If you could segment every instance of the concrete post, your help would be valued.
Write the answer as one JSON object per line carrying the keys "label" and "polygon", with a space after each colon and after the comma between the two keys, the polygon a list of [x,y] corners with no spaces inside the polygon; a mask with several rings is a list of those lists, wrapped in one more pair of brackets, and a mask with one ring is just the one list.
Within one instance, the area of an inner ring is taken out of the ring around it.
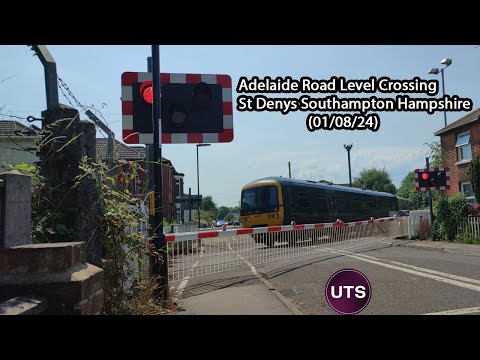
{"label": "concrete post", "polygon": [[11,171],[0,174],[0,180],[2,183],[2,188],[0,216],[1,216],[0,223],[1,238],[0,248],[8,248],[21,245],[26,245],[31,243],[31,177],[23,174],[16,170]]}
{"label": "concrete post", "polygon": [[71,233],[67,234],[60,232],[51,235],[49,242],[84,241],[86,246],[87,262],[100,266],[103,252],[102,240],[98,235],[97,227],[99,219],[98,214],[99,205],[97,199],[95,179],[84,179],[78,183],[75,179],[81,172],[79,165],[83,157],[87,157],[90,163],[96,160],[96,143],[95,136],[96,132],[95,125],[88,121],[81,121],[77,110],[63,105],[41,112],[45,122],[42,131],[42,139],[39,148],[41,175],[45,177],[45,184],[42,196],[54,205],[61,217],[57,222],[65,226]]}

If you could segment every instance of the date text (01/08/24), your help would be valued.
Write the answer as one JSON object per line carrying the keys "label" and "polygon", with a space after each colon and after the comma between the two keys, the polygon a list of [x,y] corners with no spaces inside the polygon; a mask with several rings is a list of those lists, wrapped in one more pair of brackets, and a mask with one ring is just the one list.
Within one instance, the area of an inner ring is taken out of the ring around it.
{"label": "date text (01/08/24)", "polygon": [[306,119],[306,127],[311,132],[318,130],[370,130],[376,132],[380,126],[380,118],[378,114],[318,114],[310,113]]}

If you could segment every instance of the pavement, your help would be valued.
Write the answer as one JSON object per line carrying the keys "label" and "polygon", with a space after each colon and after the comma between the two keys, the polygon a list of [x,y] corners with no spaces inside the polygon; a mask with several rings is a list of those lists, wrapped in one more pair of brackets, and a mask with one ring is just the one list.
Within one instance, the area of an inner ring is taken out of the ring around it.
{"label": "pavement", "polygon": [[[277,282],[274,275],[267,275],[265,266],[258,271],[252,266],[225,276],[221,279],[211,279],[206,282],[206,278],[191,279],[190,284],[186,287],[184,297],[180,296],[178,315],[292,315],[329,313],[329,311],[318,310],[312,311],[305,311],[292,296],[285,292],[286,287]],[[444,242],[440,241],[392,240],[390,247],[399,247],[414,248],[420,250],[426,250],[450,253],[454,256],[468,255],[470,259],[474,260],[476,256],[480,257],[480,245]],[[440,259],[439,265],[439,271],[446,260]],[[404,313],[415,313],[406,308]],[[425,254],[424,258],[429,259],[432,255]],[[389,313],[390,309],[386,308],[384,313]],[[231,282],[236,278],[242,280]],[[425,297],[429,297],[431,293],[427,293]],[[301,278],[305,279],[303,274]]]}
{"label": "pavement", "polygon": [[229,287],[186,298],[181,300],[181,309],[177,314],[184,315],[293,315],[292,311],[269,289],[263,284],[259,283],[240,287]]}
{"label": "pavement", "polygon": [[422,240],[410,241],[406,240],[397,244],[401,245],[399,246],[409,247],[427,250],[432,250],[443,251],[463,255],[480,256],[480,245],[476,244],[467,244],[450,242],[440,241],[430,241]]}

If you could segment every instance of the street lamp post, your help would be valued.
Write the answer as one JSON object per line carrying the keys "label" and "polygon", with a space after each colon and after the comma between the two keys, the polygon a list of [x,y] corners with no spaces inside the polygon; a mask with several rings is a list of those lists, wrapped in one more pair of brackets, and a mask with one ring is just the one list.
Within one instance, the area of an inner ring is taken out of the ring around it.
{"label": "street lamp post", "polygon": [[344,148],[347,150],[348,154],[348,159],[349,177],[349,186],[352,187],[351,169],[350,154],[350,152],[353,146],[353,144],[349,144],[351,145],[344,145]]}
{"label": "street lamp post", "polygon": [[[442,90],[443,98],[445,95],[444,74],[444,70],[449,66],[452,64],[452,59],[448,58],[446,58],[441,61],[441,65],[445,65],[442,69],[434,68],[433,68],[427,73],[437,75],[440,71],[442,78]],[[445,128],[447,125],[447,117],[445,109],[444,111],[444,120]]]}
{"label": "street lamp post", "polygon": [[197,207],[198,225],[198,229],[200,229],[200,200],[199,195],[200,197],[199,178],[199,157],[198,148],[204,146],[209,146],[212,144],[208,144],[202,143],[200,144],[196,144],[197,154]]}

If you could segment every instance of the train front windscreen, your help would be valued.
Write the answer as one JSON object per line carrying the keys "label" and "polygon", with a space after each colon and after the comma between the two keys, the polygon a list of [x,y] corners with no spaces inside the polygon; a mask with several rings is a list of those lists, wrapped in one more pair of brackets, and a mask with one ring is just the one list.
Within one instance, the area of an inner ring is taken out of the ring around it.
{"label": "train front windscreen", "polygon": [[273,186],[264,186],[249,189],[242,191],[241,198],[241,206],[240,213],[242,216],[246,215],[264,213],[276,212],[279,210],[278,193],[277,187]]}

